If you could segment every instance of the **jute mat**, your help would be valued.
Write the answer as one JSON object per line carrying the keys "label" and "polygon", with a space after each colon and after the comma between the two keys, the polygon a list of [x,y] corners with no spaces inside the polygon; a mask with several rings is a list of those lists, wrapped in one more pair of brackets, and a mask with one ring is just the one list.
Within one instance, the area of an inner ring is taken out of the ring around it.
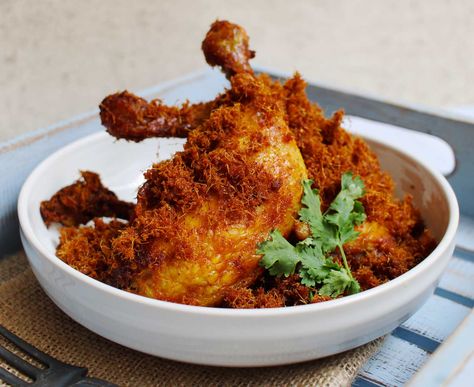
{"label": "jute mat", "polygon": [[379,347],[382,340],[378,340],[356,349],[323,359],[294,365],[277,367],[237,369],[199,366],[170,361],[131,350],[100,337],[76,323],[55,306],[43,292],[30,269],[23,253],[0,260],[0,323],[41,350],[62,361],[89,369],[88,375],[104,379],[122,386],[346,386],[350,385],[358,370]]}

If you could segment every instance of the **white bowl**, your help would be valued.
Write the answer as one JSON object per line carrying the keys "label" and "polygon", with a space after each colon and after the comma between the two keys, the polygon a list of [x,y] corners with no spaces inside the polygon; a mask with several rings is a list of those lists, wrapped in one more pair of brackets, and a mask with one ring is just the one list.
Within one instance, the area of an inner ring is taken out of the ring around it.
{"label": "white bowl", "polygon": [[141,174],[156,158],[156,149],[159,144],[159,159],[166,158],[181,146],[183,140],[169,139],[152,139],[138,144],[121,141],[117,142],[105,133],[98,133],[68,145],[45,160],[35,169],[24,184],[19,198],[18,209],[23,244],[32,268],[40,284],[52,300],[67,314],[81,324],[100,335],[128,347],[165,358],[200,364],[226,366],[260,366],[286,364],[318,358],[341,352],[364,344],[391,331],[414,313],[434,291],[440,276],[452,254],[459,213],[456,197],[443,176],[408,155],[380,142],[368,141],[378,155],[384,169],[390,172],[399,190],[398,194],[411,193],[414,197],[414,203],[439,243],[437,247],[425,260],[405,274],[385,284],[358,294],[322,303],[285,308],[250,310],[239,310],[189,306],[151,299],[125,292],[97,281],[75,270],[56,257],[57,230],[46,228],[40,216],[39,205],[61,187],[78,178],[80,168],[99,172],[105,184],[125,199],[132,199],[142,179]]}

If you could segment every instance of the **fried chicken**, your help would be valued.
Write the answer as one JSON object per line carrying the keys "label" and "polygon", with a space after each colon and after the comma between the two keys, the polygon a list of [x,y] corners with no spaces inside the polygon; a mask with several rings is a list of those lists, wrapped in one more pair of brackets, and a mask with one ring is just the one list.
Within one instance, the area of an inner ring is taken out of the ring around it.
{"label": "fried chicken", "polygon": [[[197,305],[215,305],[220,303],[230,287],[244,287],[253,283],[261,274],[256,246],[265,239],[271,230],[278,229],[285,235],[289,235],[298,212],[302,193],[301,181],[308,176],[299,150],[286,122],[285,105],[265,78],[256,77],[249,71],[232,70],[236,65],[231,61],[232,68],[223,62],[224,69],[230,76],[231,88],[218,99],[219,103],[208,115],[196,128],[190,131],[183,152],[179,152],[170,160],[156,164],[145,173],[146,181],[139,191],[133,221],[116,236],[108,233],[104,244],[110,247],[118,264],[107,262],[111,270],[104,270],[103,281],[111,284],[122,282],[122,271],[119,279],[114,277],[116,265],[131,273],[128,288],[139,294],[164,300]],[[142,100],[123,93],[105,99],[101,105],[103,122],[112,134],[119,132],[127,138],[136,140],[141,123],[156,134],[156,122],[166,123],[181,122],[180,134],[192,120],[181,120],[183,109],[169,108],[153,103],[147,104]],[[58,251],[59,257],[67,257],[69,251],[85,233],[90,234],[90,228],[63,233]],[[147,120],[148,112],[156,108],[163,113],[153,120]],[[169,135],[169,126],[165,128],[159,135]]]}
{"label": "fried chicken", "polygon": [[98,174],[88,171],[81,171],[81,179],[57,192],[49,201],[43,201],[40,206],[40,211],[43,219],[47,226],[54,222],[60,223],[66,226],[76,226],[86,223],[96,217],[103,217],[103,216],[120,218],[126,220],[130,220],[134,211],[134,204],[119,200],[115,194],[103,186]]}
{"label": "fried chicken", "polygon": [[[138,192],[137,203],[130,223],[124,226],[113,223],[109,233],[105,224],[96,220],[96,227],[67,227],[61,233],[58,256],[78,269],[112,285],[150,297],[187,304],[236,307],[271,307],[325,301],[325,297],[313,296],[293,278],[276,282],[269,288],[263,279],[256,248],[276,228],[287,237],[300,240],[307,230],[295,221],[301,198],[301,180],[309,176],[314,182],[313,187],[319,190],[324,211],[339,191],[341,175],[348,171],[361,176],[367,190],[362,200],[368,220],[359,227],[360,237],[344,246],[351,270],[363,289],[379,285],[407,271],[429,254],[435,243],[408,197],[401,200],[395,198],[393,181],[380,167],[376,156],[361,139],[351,136],[342,127],[343,112],[339,111],[326,119],[320,107],[306,97],[304,80],[297,74],[283,84],[263,74],[255,75],[248,62],[256,54],[249,49],[248,36],[240,26],[224,21],[215,21],[202,44],[206,60],[212,66],[220,66],[232,86],[213,101],[195,104],[186,103],[180,107],[167,107],[158,100],[149,102],[128,92],[117,93],[104,99],[100,106],[102,122],[110,135],[136,142],[148,137],[187,136],[186,146],[170,160],[156,164],[145,173],[146,181]],[[87,267],[88,255],[92,254],[91,267]],[[77,249],[80,244],[88,244],[89,248]],[[105,248],[102,252],[91,245]]]}

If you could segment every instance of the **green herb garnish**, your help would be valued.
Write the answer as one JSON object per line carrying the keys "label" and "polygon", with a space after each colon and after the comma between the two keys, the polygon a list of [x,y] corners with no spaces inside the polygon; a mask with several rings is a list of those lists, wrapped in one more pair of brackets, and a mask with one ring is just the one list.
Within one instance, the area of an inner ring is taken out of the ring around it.
{"label": "green herb garnish", "polygon": [[[353,294],[360,291],[359,283],[352,276],[343,247],[345,243],[355,240],[360,233],[355,230],[355,226],[360,225],[366,218],[363,206],[357,199],[364,195],[364,184],[359,176],[354,178],[351,172],[342,174],[341,183],[341,190],[324,214],[321,211],[321,203],[318,190],[311,188],[313,180],[302,180],[303,194],[302,200],[303,208],[299,211],[300,221],[308,223],[312,235],[294,246],[286,240],[278,230],[270,232],[270,239],[260,244],[256,253],[264,255],[259,264],[264,267],[274,276],[288,276],[296,272],[300,275],[302,284],[312,289],[312,294],[317,291],[319,295],[325,296],[336,297],[344,293]],[[337,248],[343,260],[343,267],[334,261],[332,255]]]}

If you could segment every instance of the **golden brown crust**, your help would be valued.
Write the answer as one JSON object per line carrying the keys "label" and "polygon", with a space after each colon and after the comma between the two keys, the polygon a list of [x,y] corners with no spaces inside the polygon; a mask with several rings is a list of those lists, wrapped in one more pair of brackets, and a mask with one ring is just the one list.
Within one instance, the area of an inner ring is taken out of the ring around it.
{"label": "golden brown crust", "polygon": [[219,66],[229,79],[234,75],[238,73],[246,73],[253,74],[253,71],[248,61],[255,56],[255,52],[249,49],[249,38],[245,30],[238,25],[225,21],[220,21],[216,20],[211,27],[202,43],[202,47],[207,63],[211,66]]}
{"label": "golden brown crust", "polygon": [[150,137],[186,137],[189,132],[194,129],[207,119],[216,102],[192,104],[186,103],[179,107],[163,105],[161,101],[157,99],[149,102],[126,91],[107,96],[100,104],[100,115],[102,124],[107,128],[107,132],[115,137],[138,142]]}
{"label": "golden brown crust", "polygon": [[101,182],[98,174],[88,171],[81,171],[82,178],[70,185],[61,189],[49,201],[43,201],[40,206],[40,211],[43,219],[47,226],[55,222],[60,223],[66,226],[75,226],[86,223],[90,220],[96,217],[117,217],[125,220],[129,220],[133,214],[134,204],[119,200],[115,194],[103,186]]}
{"label": "golden brown crust", "polygon": [[270,308],[302,305],[321,302],[330,300],[331,298],[327,296],[319,296],[316,292],[301,284],[300,279],[298,275],[292,275],[286,278],[272,278],[266,276],[260,279],[254,286],[245,288],[232,288],[228,290],[223,301],[222,307],[243,309],[266,308]]}
{"label": "golden brown crust", "polygon": [[94,227],[63,227],[60,231],[60,242],[57,252],[58,257],[77,270],[93,278],[117,287],[123,288],[129,286],[130,280],[129,268],[117,259],[114,253],[113,241],[127,225],[122,222],[113,220],[108,224],[99,219],[94,219]]}

